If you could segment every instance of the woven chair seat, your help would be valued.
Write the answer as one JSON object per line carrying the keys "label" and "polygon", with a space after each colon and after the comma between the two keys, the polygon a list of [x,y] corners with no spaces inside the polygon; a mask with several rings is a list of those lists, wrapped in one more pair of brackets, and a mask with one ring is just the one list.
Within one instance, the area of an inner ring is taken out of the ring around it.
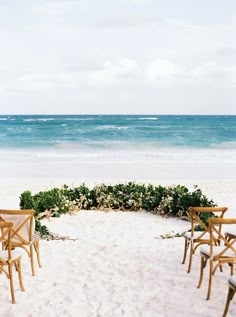
{"label": "woven chair seat", "polygon": [[[220,255],[220,253],[226,248],[223,246],[213,246],[213,251],[212,256],[216,256]],[[205,245],[200,248],[200,252],[210,257],[211,256],[210,247],[211,246]],[[235,253],[230,249],[228,250],[224,253],[225,258],[226,257],[236,257],[236,253]]]}
{"label": "woven chair seat", "polygon": [[[188,239],[194,238],[192,239],[198,238],[201,233],[204,233],[201,231],[195,231],[192,238],[191,233],[191,231],[187,231],[189,232],[185,232],[184,237]],[[206,232],[202,238],[202,239],[207,240],[211,239],[210,238],[210,234]]]}
{"label": "woven chair seat", "polygon": [[235,287],[236,287],[236,278],[233,276],[231,276],[228,281],[229,283]]}

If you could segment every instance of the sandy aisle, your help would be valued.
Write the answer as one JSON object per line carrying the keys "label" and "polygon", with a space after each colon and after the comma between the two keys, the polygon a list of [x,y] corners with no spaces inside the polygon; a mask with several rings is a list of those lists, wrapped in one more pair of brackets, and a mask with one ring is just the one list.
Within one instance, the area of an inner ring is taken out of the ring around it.
{"label": "sandy aisle", "polygon": [[[60,218],[45,222],[51,230],[78,240],[54,241],[42,241],[41,248],[43,268],[37,270],[37,276],[31,277],[28,259],[24,255],[23,260],[24,283],[27,291],[22,294],[15,280],[17,304],[13,306],[10,301],[10,295],[7,282],[2,278],[1,297],[0,316],[54,316],[110,317],[123,316],[134,317],[139,316],[144,317],[171,316],[212,317],[221,316],[226,298],[229,271],[227,266],[223,273],[217,272],[213,283],[212,299],[206,302],[207,273],[201,289],[196,288],[199,271],[199,255],[194,257],[193,269],[190,274],[186,273],[186,265],[180,264],[183,252],[183,238],[165,239],[158,239],[161,234],[182,232],[188,228],[189,224],[183,221],[175,219],[167,219],[144,212],[110,212],[82,211],[78,214],[73,216],[66,215]],[[229,317],[235,316],[236,303],[232,302]]]}

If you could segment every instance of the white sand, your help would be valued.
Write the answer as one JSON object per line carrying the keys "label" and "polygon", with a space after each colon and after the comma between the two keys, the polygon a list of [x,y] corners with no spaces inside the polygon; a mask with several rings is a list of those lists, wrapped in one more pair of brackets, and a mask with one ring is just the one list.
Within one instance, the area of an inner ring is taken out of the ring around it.
{"label": "white sand", "polygon": [[[217,272],[213,286],[212,297],[211,301],[206,301],[207,273],[201,290],[196,289],[199,271],[199,256],[195,255],[193,269],[190,274],[186,273],[186,265],[180,264],[183,252],[183,238],[165,239],[158,239],[162,234],[171,233],[181,233],[189,227],[189,223],[175,219],[167,219],[144,212],[108,212],[82,211],[73,216],[66,215],[59,218],[43,221],[51,231],[79,240],[53,241],[41,241],[41,248],[43,268],[37,270],[37,276],[31,277],[28,259],[23,252],[23,269],[26,292],[22,293],[19,289],[17,279],[15,278],[17,305],[11,305],[9,287],[7,282],[2,276],[1,281],[1,299],[0,316],[107,316],[145,316],[149,317],[160,316],[221,316],[226,297],[229,271],[226,267],[223,273]],[[228,316],[234,316],[236,311],[236,303],[232,302]]]}
{"label": "white sand", "polygon": [[[202,317],[214,317],[222,315],[227,293],[227,282],[229,275],[229,270],[226,266],[223,273],[217,272],[213,282],[212,299],[206,302],[207,282],[207,269],[201,289],[196,288],[198,280],[200,259],[198,255],[194,256],[193,268],[190,274],[186,273],[187,265],[181,265],[184,243],[183,238],[165,239],[158,239],[162,234],[171,233],[181,233],[190,226],[187,222],[174,219],[167,219],[144,212],[108,212],[82,211],[73,216],[69,215],[43,222],[55,233],[65,235],[78,240],[54,241],[41,241],[41,254],[43,267],[36,270],[36,277],[31,277],[28,259],[23,252],[23,275],[26,292],[21,292],[15,277],[15,285],[16,305],[11,305],[9,285],[5,277],[1,275],[0,298],[0,316],[15,317],[45,316],[114,317],[118,316],[135,317],[171,317],[175,316]],[[127,169],[123,170],[116,169],[116,176],[113,169],[104,168],[95,174],[89,169],[76,171],[74,178],[66,175],[67,170],[62,167],[57,176],[48,172],[41,175],[35,166],[37,172],[27,173],[16,167],[12,169],[9,175],[4,174],[3,167],[0,188],[1,208],[18,208],[19,202],[19,195],[26,189],[36,192],[64,184],[77,185],[84,181],[90,186],[108,180],[112,183],[131,180],[150,182],[156,184],[179,184],[186,185],[192,190],[194,184],[198,184],[206,195],[220,205],[225,205],[229,207],[228,216],[236,216],[236,181],[232,173],[232,178],[222,177],[223,173],[221,169],[221,177],[212,177],[212,173],[205,178],[206,168],[202,174],[195,177],[182,169],[182,177],[171,177],[167,169],[160,180],[154,170],[137,169],[129,173]],[[230,307],[229,317],[236,316],[236,297]],[[219,176],[216,169],[214,174]]]}
{"label": "white sand", "polygon": [[[194,258],[193,266],[191,274],[186,273],[186,265],[181,264],[183,249],[183,238],[165,239],[158,239],[161,234],[182,232],[190,226],[187,222],[175,219],[167,219],[144,212],[108,212],[82,211],[73,216],[65,215],[59,218],[44,221],[53,232],[63,234],[79,240],[53,241],[41,241],[41,250],[43,267],[36,269],[36,277],[31,276],[28,258],[23,254],[23,270],[26,292],[21,292],[16,277],[15,282],[16,305],[11,305],[9,287],[5,278],[1,277],[1,295],[0,316],[80,316],[84,317],[107,316],[153,317],[160,316],[176,316],[207,317],[221,316],[226,298],[229,270],[227,266],[223,273],[217,272],[213,282],[212,299],[206,302],[207,282],[207,273],[201,289],[195,288],[198,280],[200,258],[197,254]],[[235,316],[236,310],[235,300],[230,307],[229,317]]]}

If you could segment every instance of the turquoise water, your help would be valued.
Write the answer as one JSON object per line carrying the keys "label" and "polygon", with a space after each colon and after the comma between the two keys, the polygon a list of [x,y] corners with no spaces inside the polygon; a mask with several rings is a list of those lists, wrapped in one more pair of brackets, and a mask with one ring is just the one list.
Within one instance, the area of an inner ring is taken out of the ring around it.
{"label": "turquoise water", "polygon": [[51,148],[55,148],[80,147],[80,149],[94,149],[137,148],[148,147],[156,149],[170,147],[185,148],[216,148],[229,149],[236,148],[236,116],[206,116],[192,115],[188,116],[182,115],[20,115],[0,115],[0,149]]}
{"label": "turquoise water", "polygon": [[5,116],[1,115],[0,120],[0,173],[2,178],[17,178],[21,179],[32,178],[71,179],[87,181],[122,180],[129,180],[186,179],[236,179],[236,116],[207,116],[153,115],[71,115]]}

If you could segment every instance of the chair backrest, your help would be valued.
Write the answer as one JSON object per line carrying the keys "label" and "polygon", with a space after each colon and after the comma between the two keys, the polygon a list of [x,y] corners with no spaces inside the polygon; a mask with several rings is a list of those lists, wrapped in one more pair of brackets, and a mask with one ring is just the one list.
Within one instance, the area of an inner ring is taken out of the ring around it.
{"label": "chair backrest", "polygon": [[214,236],[217,235],[222,242],[221,245],[222,246],[220,252],[219,252],[214,256],[214,260],[216,260],[219,258],[224,256],[231,257],[231,256],[235,258],[236,256],[236,236],[229,241],[225,236],[220,230],[221,226],[224,226],[224,230],[226,226],[236,224],[236,218],[210,218],[208,219],[210,234],[210,253],[211,257],[213,255],[214,241]]}
{"label": "chair backrest", "polygon": [[[195,226],[198,225],[202,228],[202,232],[200,233],[199,234],[199,239],[204,237],[205,233],[210,233],[209,228],[209,227],[203,220],[204,215],[205,215],[209,214],[209,218],[214,216],[214,215],[218,218],[222,219],[223,218],[225,213],[228,209],[227,207],[190,207],[188,211],[189,216],[191,223],[191,234],[193,237],[195,230]],[[219,229],[221,233],[221,224]]]}
{"label": "chair backrest", "polygon": [[[13,225],[13,223],[9,222],[4,222],[0,221],[0,241],[7,244],[9,246],[8,251],[8,260],[12,259],[11,258],[11,233]],[[6,262],[6,258],[2,258],[1,255],[1,249],[0,251],[0,265],[5,263]],[[0,271],[1,273],[1,269]]]}
{"label": "chair backrest", "polygon": [[11,241],[12,245],[21,245],[29,243],[32,239],[35,227],[34,211],[33,209],[23,210],[10,210],[0,209],[0,220],[7,222],[12,222],[13,226],[11,232]]}

